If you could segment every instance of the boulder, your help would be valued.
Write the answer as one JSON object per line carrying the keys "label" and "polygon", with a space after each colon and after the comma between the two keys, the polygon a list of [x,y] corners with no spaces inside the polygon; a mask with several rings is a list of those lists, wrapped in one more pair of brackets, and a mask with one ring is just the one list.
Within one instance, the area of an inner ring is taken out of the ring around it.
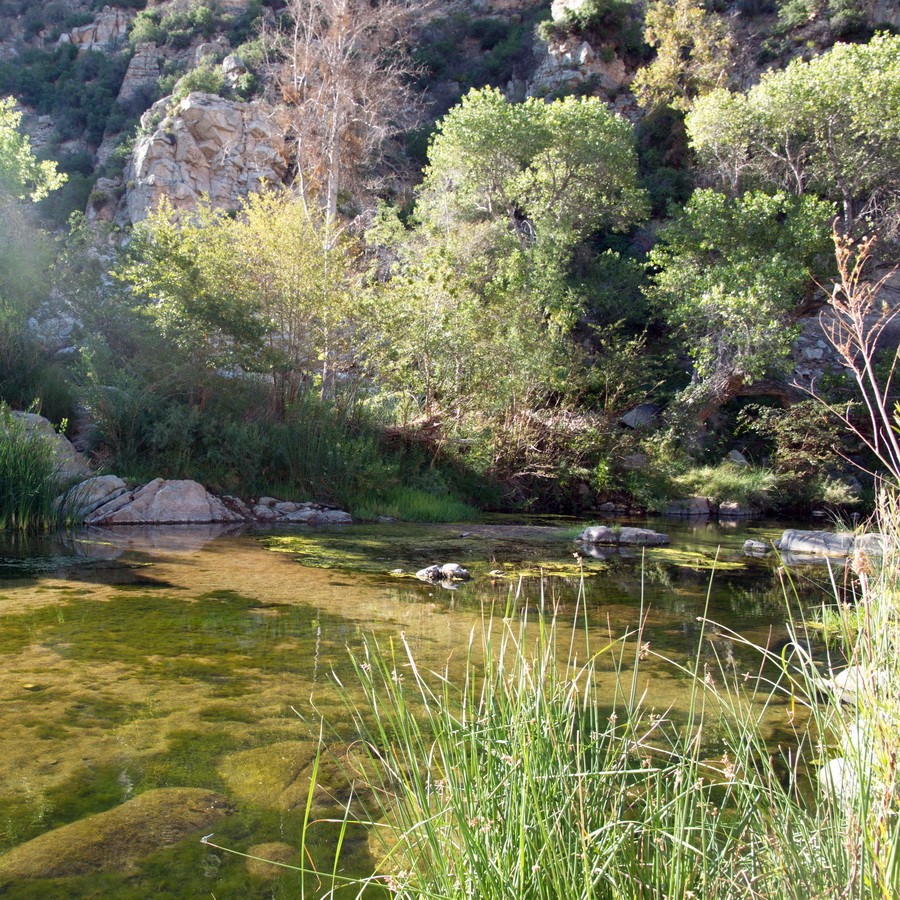
{"label": "boulder", "polygon": [[768,545],[762,542],[753,540],[748,540],[742,545],[743,553],[748,556],[759,557],[765,556],[771,549]]}
{"label": "boulder", "polygon": [[468,581],[471,577],[470,572],[460,565],[455,563],[448,563],[441,566],[441,576],[446,579]]}
{"label": "boulder", "polygon": [[92,474],[90,466],[85,458],[77,451],[69,440],[62,434],[58,433],[50,421],[36,413],[12,411],[12,416],[23,421],[27,433],[38,435],[50,444],[57,467],[60,481],[67,481]]}
{"label": "boulder", "polygon": [[222,70],[228,84],[233,86],[241,75],[247,74],[248,70],[246,65],[241,57],[232,54],[225,57],[222,63]]}
{"label": "boulder", "polygon": [[625,413],[619,420],[619,424],[632,429],[646,427],[653,424],[659,416],[661,409],[657,405],[650,403],[644,403]]}
{"label": "boulder", "polygon": [[437,564],[424,568],[416,573],[416,577],[420,580],[431,582],[450,581],[468,581],[471,577],[470,572],[458,564],[454,563],[447,563],[439,565]]}
{"label": "boulder", "polygon": [[745,467],[750,465],[749,461],[743,453],[736,449],[732,449],[725,457],[726,461],[733,463],[738,466]]}
{"label": "boulder", "polygon": [[686,499],[671,501],[667,504],[666,516],[685,517],[707,517],[710,515],[711,507],[708,499],[704,497],[691,497]]}
{"label": "boulder", "polygon": [[98,508],[120,497],[128,492],[128,486],[124,480],[114,475],[93,476],[81,482],[70,489],[56,499],[55,503],[66,511],[67,515],[72,521],[83,522]]}
{"label": "boulder", "polygon": [[670,541],[669,536],[649,529],[633,528],[621,528],[618,536],[620,545],[629,546],[658,546],[667,545]]}
{"label": "boulder", "polygon": [[599,525],[597,526],[591,526],[583,530],[578,536],[576,540],[583,543],[594,544],[618,544],[618,536],[616,531],[606,526]]}
{"label": "boulder", "polygon": [[808,554],[828,556],[847,556],[853,548],[854,538],[853,533],[836,533],[821,531],[804,531],[793,529],[784,530],[782,537],[775,542],[775,547],[780,551],[793,554]]}
{"label": "boulder", "polygon": [[605,526],[600,525],[587,527],[575,540],[587,544],[604,544],[624,546],[661,546],[669,543],[669,536],[647,529],[627,527],[619,529],[618,532]]}
{"label": "boulder", "polygon": [[184,524],[244,521],[242,516],[226,507],[222,501],[210,494],[198,482],[187,480],[165,480],[158,478],[145,485],[120,496],[96,510],[88,519],[91,525]]}
{"label": "boulder", "polygon": [[93,815],[45,833],[11,850],[0,858],[0,879],[5,881],[30,878],[59,878],[106,871],[127,871],[140,859],[191,834],[208,829],[232,810],[228,800],[217,792],[194,788],[163,788],[148,791],[108,811]]}
{"label": "boulder", "polygon": [[263,186],[279,186],[287,174],[289,150],[275,110],[261,100],[245,103],[227,100],[215,95],[196,92],[187,96],[156,125],[147,120],[153,132],[137,140],[125,177],[127,184],[125,203],[130,222],[140,222],[165,196],[176,210],[191,211],[204,195],[218,208],[235,209],[244,197]]}
{"label": "boulder", "polygon": [[753,516],[753,512],[750,508],[733,501],[725,501],[718,506],[718,514],[719,518],[748,518]]}
{"label": "boulder", "polygon": [[323,509],[316,512],[316,514],[309,520],[308,524],[315,525],[347,525],[353,523],[352,517],[345,511],[333,509]]}

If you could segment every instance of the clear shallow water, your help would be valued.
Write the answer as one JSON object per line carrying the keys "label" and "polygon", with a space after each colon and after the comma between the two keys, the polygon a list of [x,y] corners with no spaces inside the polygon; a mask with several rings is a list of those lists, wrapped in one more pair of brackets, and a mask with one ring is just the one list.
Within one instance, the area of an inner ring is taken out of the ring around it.
{"label": "clear shallow water", "polygon": [[[334,530],[231,534],[212,528],[90,534],[12,542],[0,548],[0,851],[159,788],[204,788],[223,794],[234,811],[214,824],[215,841],[244,852],[264,843],[299,848],[299,828],[320,719],[326,720],[331,750],[340,757],[354,734],[331,680],[353,685],[350,651],[373,635],[385,646],[403,633],[420,665],[459,672],[471,631],[517,594],[520,609],[553,608],[564,621],[574,621],[580,566],[584,566],[588,632],[594,647],[630,632],[625,658],[634,650],[642,603],[646,619],[642,639],[655,652],[681,663],[719,657],[741,672],[758,669],[758,656],[727,637],[729,628],[760,644],[776,645],[787,638],[783,590],[770,562],[745,559],[739,549],[746,538],[772,539],[782,527],[695,525],[668,521],[649,524],[673,536],[669,549],[576,560],[570,535],[553,530],[474,526],[357,526]],[[0,896],[16,898],[286,898],[300,895],[297,875],[251,874],[244,860],[202,846],[196,834],[111,869],[102,854],[86,852],[74,868],[99,870],[57,879],[5,877],[0,857]],[[650,705],[677,719],[686,702],[687,681],[651,654],[643,663],[640,686]],[[474,580],[452,591],[416,581],[408,574],[430,563],[456,561],[473,571]],[[324,817],[347,798],[342,777],[330,769],[315,808]],[[360,828],[349,836],[344,862],[347,871],[365,872],[372,863]],[[815,605],[826,575],[806,572],[798,581],[802,598]],[[329,860],[330,826],[316,827],[312,857]],[[787,734],[780,709],[770,711],[768,721],[773,741]],[[724,626],[708,629],[701,646],[700,615]],[[615,680],[608,660],[610,696]],[[578,643],[586,636],[579,616]]]}

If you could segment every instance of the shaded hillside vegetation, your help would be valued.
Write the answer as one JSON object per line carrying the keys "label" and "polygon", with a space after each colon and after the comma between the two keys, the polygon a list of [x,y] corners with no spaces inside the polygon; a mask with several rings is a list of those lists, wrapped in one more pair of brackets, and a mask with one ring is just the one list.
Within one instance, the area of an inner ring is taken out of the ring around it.
{"label": "shaded hillside vegetation", "polygon": [[[426,14],[398,0],[374,8],[359,0],[221,3],[176,0],[146,9],[140,4],[0,4],[0,88],[28,112],[22,122],[9,106],[0,142],[4,213],[0,247],[0,399],[19,409],[36,403],[55,421],[66,419],[100,465],[133,477],[194,477],[216,490],[337,501],[364,515],[455,516],[463,510],[442,505],[448,493],[476,507],[542,510],[659,509],[690,495],[762,509],[849,508],[864,501],[870,483],[855,467],[874,468],[819,400],[856,415],[857,388],[816,322],[836,273],[833,236],[876,235],[867,261],[871,278],[896,259],[900,158],[900,41],[891,22],[874,22],[868,3],[745,2],[726,7],[685,0],[588,0],[546,5],[434,3]],[[242,108],[284,133],[283,183],[272,182],[227,210],[201,201],[188,216],[177,195],[132,227],[125,212],[141,173],[131,160],[151,140],[171,154],[172,184],[190,163],[177,124],[198,106],[223,120]],[[29,148],[68,176],[62,187],[46,181]],[[888,379],[893,341],[888,330],[878,361]],[[891,280],[880,296],[893,303]]]}

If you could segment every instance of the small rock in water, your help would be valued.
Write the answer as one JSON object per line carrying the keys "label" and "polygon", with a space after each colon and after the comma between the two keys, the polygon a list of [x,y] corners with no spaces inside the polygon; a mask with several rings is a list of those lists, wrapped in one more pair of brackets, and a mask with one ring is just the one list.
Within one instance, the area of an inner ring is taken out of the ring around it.
{"label": "small rock in water", "polygon": [[766,555],[771,548],[766,544],[762,542],[753,540],[747,540],[743,545],[743,551],[745,555],[760,557]]}
{"label": "small rock in water", "polygon": [[425,581],[433,582],[450,581],[465,581],[470,580],[471,576],[469,572],[458,564],[454,563],[439,565],[432,565],[421,570],[416,573],[416,578]]}

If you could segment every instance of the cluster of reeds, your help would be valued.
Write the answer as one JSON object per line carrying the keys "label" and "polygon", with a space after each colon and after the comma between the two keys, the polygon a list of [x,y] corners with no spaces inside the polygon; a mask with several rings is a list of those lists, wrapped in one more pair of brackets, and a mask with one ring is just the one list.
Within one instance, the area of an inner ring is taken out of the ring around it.
{"label": "cluster of reeds", "polygon": [[0,530],[16,530],[20,531],[43,530],[63,523],[66,512],[53,503],[62,490],[59,463],[51,443],[36,430],[29,427],[24,417],[16,416],[4,405],[0,405]]}

